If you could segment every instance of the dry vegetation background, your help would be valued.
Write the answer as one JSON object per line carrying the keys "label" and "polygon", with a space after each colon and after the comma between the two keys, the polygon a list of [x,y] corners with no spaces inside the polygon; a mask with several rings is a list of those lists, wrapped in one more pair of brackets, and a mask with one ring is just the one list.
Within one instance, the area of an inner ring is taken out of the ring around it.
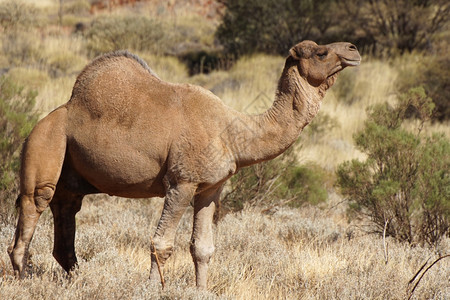
{"label": "dry vegetation background", "polygon": [[[49,209],[41,217],[31,247],[31,276],[21,281],[12,280],[12,270],[6,250],[15,229],[15,221],[12,215],[0,223],[0,299],[406,299],[409,294],[408,282],[426,261],[449,253],[450,239],[445,237],[436,248],[418,245],[412,247],[388,237],[384,244],[382,237],[367,234],[364,230],[366,224],[360,220],[347,218],[345,201],[330,183],[328,187],[328,200],[318,205],[304,205],[299,208],[275,205],[279,199],[272,199],[269,206],[244,206],[244,210],[224,215],[215,226],[216,251],[210,264],[209,291],[199,292],[194,288],[194,269],[188,246],[191,231],[192,209],[188,209],[179,226],[174,253],[167,263],[165,271],[166,290],[148,282],[150,263],[150,237],[154,232],[163,204],[163,199],[125,199],[100,195],[86,197],[77,219],[76,249],[80,267],[69,279],[51,255],[53,244],[53,221]],[[200,44],[214,48],[214,32],[218,22],[214,11],[207,11],[187,5],[169,7],[162,1],[139,2],[135,5],[89,13],[90,1],[66,1],[61,19],[58,14],[59,8],[57,0],[41,0],[33,9],[31,27],[1,28],[0,69],[18,84],[37,91],[36,108],[41,117],[68,100],[77,74],[96,55],[105,50],[100,38],[87,27],[84,34],[72,32],[78,22],[100,26],[113,17],[126,22],[142,16],[152,18],[161,29],[159,44],[142,44],[142,40],[130,42],[135,50],[162,79],[173,82],[191,82],[211,90],[230,106],[253,113],[262,111],[270,105],[284,61],[284,57],[261,54],[240,57],[229,69],[190,76],[188,67],[173,55]],[[344,161],[365,156],[354,147],[353,135],[363,127],[367,106],[385,101],[395,102],[397,78],[415,72],[425,58],[422,54],[408,53],[389,60],[365,57],[360,67],[343,71],[336,85],[328,92],[318,117],[323,122],[303,134],[295,155],[299,163],[314,163],[326,171],[332,181],[337,166]],[[413,299],[450,299],[450,259],[444,259],[428,271],[414,292]],[[427,133],[443,132],[450,137],[449,123],[432,123],[425,128]],[[385,243],[388,247],[388,257],[385,256]],[[30,0],[21,3],[35,3]]]}

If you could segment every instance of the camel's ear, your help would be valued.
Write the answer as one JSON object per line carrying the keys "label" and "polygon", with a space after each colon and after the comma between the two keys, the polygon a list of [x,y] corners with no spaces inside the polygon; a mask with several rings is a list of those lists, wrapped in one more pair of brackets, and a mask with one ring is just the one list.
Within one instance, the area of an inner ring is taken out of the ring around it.
{"label": "camel's ear", "polygon": [[301,60],[299,59],[301,58],[303,53],[302,54],[302,49],[299,47],[296,46],[292,47],[289,51],[290,55],[295,59],[297,60]]}

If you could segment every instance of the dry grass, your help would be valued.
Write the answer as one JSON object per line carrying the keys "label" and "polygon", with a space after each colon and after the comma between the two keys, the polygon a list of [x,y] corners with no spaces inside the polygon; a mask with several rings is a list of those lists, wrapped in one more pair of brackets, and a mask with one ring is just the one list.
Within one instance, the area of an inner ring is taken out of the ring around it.
{"label": "dry grass", "polygon": [[[12,280],[9,258],[3,250],[0,255],[0,260],[6,261],[7,269],[0,269],[0,299],[275,299],[404,299],[407,295],[407,283],[422,264],[430,257],[435,257],[434,251],[419,247],[412,248],[388,239],[389,249],[389,261],[385,265],[382,239],[374,236],[362,235],[344,221],[340,209],[329,210],[310,207],[299,210],[283,208],[264,215],[256,209],[247,209],[237,214],[229,214],[219,222],[215,230],[216,252],[211,262],[208,292],[197,292],[194,287],[194,270],[188,247],[191,229],[192,209],[188,209],[179,226],[174,254],[168,261],[165,269],[166,289],[162,291],[159,286],[148,281],[150,261],[150,236],[154,231],[162,205],[162,199],[144,200],[133,200],[100,197],[85,199],[82,210],[77,216],[77,228],[76,248],[79,260],[79,269],[68,279],[51,255],[52,245],[52,218],[48,211],[41,219],[31,247],[32,255],[32,277],[20,281]],[[448,280],[450,260],[442,260],[425,275],[415,293],[415,299],[448,299],[450,292]],[[0,228],[1,245],[7,245],[15,229],[11,224]],[[450,241],[446,240],[441,247],[448,249]]]}

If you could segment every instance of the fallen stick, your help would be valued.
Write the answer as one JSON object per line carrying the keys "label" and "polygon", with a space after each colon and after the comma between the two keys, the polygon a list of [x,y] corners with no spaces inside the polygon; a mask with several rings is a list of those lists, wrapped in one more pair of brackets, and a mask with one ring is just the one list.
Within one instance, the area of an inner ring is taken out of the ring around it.
{"label": "fallen stick", "polygon": [[[446,255],[442,256],[437,259],[429,266],[425,269],[419,278],[411,291],[409,296],[408,299],[409,300],[411,299],[416,288],[427,271],[440,260],[445,258],[450,257],[450,253]],[[420,272],[425,266],[428,262],[428,259],[427,261],[420,269],[410,281],[409,280],[408,286],[415,280]]]}
{"label": "fallen stick", "polygon": [[150,238],[151,240],[151,254],[155,256],[155,260],[158,268],[158,270],[160,277],[162,288],[163,290],[165,287],[165,283],[162,271],[158,257],[154,243],[154,242],[151,236]]}

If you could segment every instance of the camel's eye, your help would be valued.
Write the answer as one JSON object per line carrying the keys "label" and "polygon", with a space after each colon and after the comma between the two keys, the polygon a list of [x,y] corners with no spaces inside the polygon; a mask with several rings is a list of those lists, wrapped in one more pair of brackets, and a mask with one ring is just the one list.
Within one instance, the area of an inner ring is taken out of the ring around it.
{"label": "camel's eye", "polygon": [[322,52],[318,52],[317,55],[320,59],[323,59],[327,56],[328,52],[326,51],[320,51]]}

